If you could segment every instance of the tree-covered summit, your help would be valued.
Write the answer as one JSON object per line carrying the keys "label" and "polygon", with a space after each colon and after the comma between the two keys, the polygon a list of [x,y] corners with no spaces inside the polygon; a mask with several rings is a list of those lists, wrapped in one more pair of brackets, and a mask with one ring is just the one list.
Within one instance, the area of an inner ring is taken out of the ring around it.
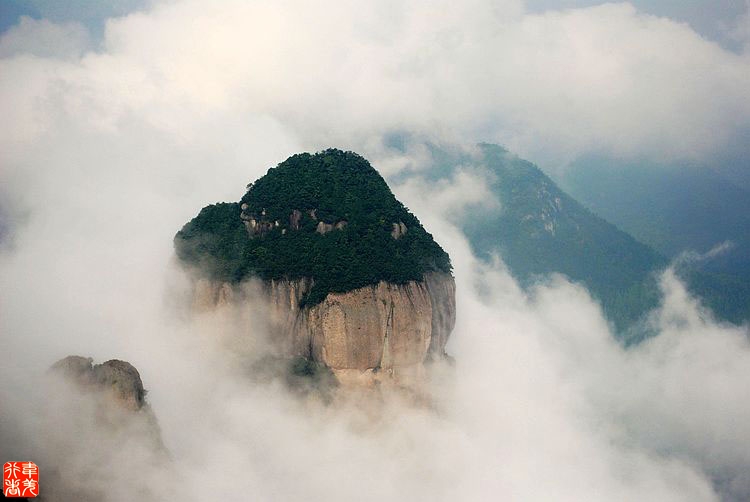
{"label": "tree-covered summit", "polygon": [[206,207],[176,234],[175,247],[179,259],[212,279],[235,282],[254,275],[263,279],[296,279],[305,277],[313,279],[314,285],[305,301],[311,304],[319,303],[329,292],[344,292],[381,281],[400,283],[422,279],[425,273],[435,271],[451,273],[450,258],[420,223],[395,197],[384,180],[367,160],[355,153],[330,149],[315,154],[303,153],[292,156],[249,185],[245,194],[238,203],[218,203]]}

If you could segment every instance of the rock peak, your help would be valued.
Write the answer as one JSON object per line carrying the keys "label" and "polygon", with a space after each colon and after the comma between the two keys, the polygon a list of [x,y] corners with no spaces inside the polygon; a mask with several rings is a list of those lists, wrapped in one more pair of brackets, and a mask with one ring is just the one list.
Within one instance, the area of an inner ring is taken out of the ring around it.
{"label": "rock peak", "polygon": [[[331,149],[313,154],[304,153],[291,156],[251,184],[239,202],[209,205],[175,235],[175,249],[181,262],[194,271],[196,303],[210,306],[225,302],[265,301],[270,318],[271,336],[286,357],[305,357],[339,372],[401,373],[418,371],[426,359],[444,355],[445,344],[455,323],[455,290],[450,259],[416,218],[393,194],[385,181],[367,160],[353,152]],[[240,285],[251,276],[262,280],[262,291],[248,296]]]}
{"label": "rock peak", "polygon": [[113,359],[94,366],[92,358],[73,355],[64,358],[53,364],[50,369],[54,373],[60,374],[74,383],[84,388],[109,392],[116,402],[126,409],[137,411],[144,407],[146,393],[139,373],[133,365],[125,361]]}

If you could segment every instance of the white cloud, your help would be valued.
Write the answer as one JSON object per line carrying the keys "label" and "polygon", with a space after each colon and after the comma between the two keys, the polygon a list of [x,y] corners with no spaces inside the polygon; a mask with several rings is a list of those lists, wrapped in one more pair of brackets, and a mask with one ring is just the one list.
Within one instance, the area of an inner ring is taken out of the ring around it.
{"label": "white cloud", "polygon": [[0,58],[5,58],[20,54],[28,54],[40,57],[47,57],[69,59],[78,58],[90,45],[89,34],[83,26],[77,23],[56,24],[44,19],[36,20],[23,15],[19,20],[18,24],[12,27],[0,37]]}
{"label": "white cloud", "polygon": [[[333,406],[299,399],[279,385],[253,382],[216,340],[230,335],[250,339],[260,335],[254,324],[233,325],[235,315],[196,322],[177,321],[161,298],[176,293],[164,283],[169,251],[154,233],[144,229],[128,235],[137,245],[90,238],[77,261],[62,243],[80,241],[80,228],[33,227],[38,236],[19,249],[30,258],[1,263],[2,291],[4,314],[0,327],[10,359],[1,372],[4,422],[13,425],[35,415],[35,393],[20,393],[48,363],[68,352],[92,353],[100,360],[116,356],[131,360],[140,368],[172,457],[171,467],[150,472],[159,499],[194,500],[207,483],[218,497],[244,492],[261,499],[391,499],[479,500],[507,498],[530,500],[718,500],[710,481],[720,478],[738,499],[747,494],[750,441],[747,379],[750,363],[747,329],[717,325],[704,316],[671,273],[664,276],[665,305],[653,317],[662,334],[646,344],[627,351],[614,342],[600,311],[583,289],[558,277],[525,296],[502,268],[476,263],[456,229],[445,222],[440,210],[452,196],[447,192],[407,195],[406,202],[421,215],[455,260],[460,318],[449,347],[457,366],[436,375],[431,384],[432,407],[424,408],[390,394],[342,395]],[[19,445],[0,437],[12,451],[35,452],[50,464],[57,459],[49,442],[66,444],[64,457],[84,464],[92,451],[65,440],[74,425],[83,445],[102,432],[81,433],[81,416],[68,422],[50,417],[57,426],[41,431],[32,423],[19,426],[29,439]],[[127,500],[132,479],[116,475],[122,465],[143,466],[150,458],[138,440],[127,449],[96,449],[108,483],[106,500]],[[46,238],[58,244],[58,254],[33,252]],[[107,236],[107,220],[95,224],[96,235]],[[83,216],[75,207],[63,207],[74,221]],[[105,271],[115,263],[119,269],[116,282]],[[145,246],[148,252],[133,259],[132,253]]]}
{"label": "white cloud", "polygon": [[[56,89],[70,95],[67,103],[89,123],[110,127],[133,114],[160,128],[177,129],[219,113],[271,116],[298,134],[307,148],[335,145],[359,147],[385,131],[400,130],[473,142],[479,139],[504,143],[520,153],[552,165],[590,148],[660,158],[709,156],[719,150],[750,122],[750,107],[745,93],[750,84],[750,61],[698,36],[686,25],[641,13],[629,4],[608,4],[589,8],[524,15],[521,2],[418,2],[382,4],[277,2],[272,5],[229,2],[211,5],[190,0],[160,4],[147,11],[108,21],[102,51],[87,53],[75,66],[54,66],[45,77],[37,74],[42,63],[3,62],[13,82],[34,81],[36,86],[47,85],[45,96]],[[15,120],[29,122],[27,98],[5,91],[2,98],[20,100]]]}

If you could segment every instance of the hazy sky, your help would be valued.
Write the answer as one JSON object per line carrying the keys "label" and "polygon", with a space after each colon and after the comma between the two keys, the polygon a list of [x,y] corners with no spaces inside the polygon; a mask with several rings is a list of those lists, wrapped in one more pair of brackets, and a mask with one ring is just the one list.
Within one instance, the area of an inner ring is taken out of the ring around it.
{"label": "hazy sky", "polygon": [[[701,35],[735,49],[739,47],[738,41],[729,34],[737,21],[747,10],[747,0],[632,0],[631,3],[644,12],[688,23]],[[101,31],[101,26],[106,18],[119,15],[123,15],[152,4],[154,0],[112,0],[105,2],[94,2],[86,0],[72,0],[64,2],[53,0],[5,0],[0,5],[0,30],[4,30],[16,23],[19,16],[26,15],[36,18],[46,18],[57,22],[80,21],[97,33]],[[596,0],[526,0],[526,8],[531,12],[539,12],[599,5],[607,2]]]}
{"label": "hazy sky", "polygon": [[[168,95],[155,91],[171,89],[187,100],[184,105],[210,104],[215,111],[233,106],[277,120],[312,148],[357,139],[370,145],[377,134],[401,131],[430,134],[468,143],[486,141],[499,143],[553,171],[586,151],[623,156],[645,156],[657,160],[689,159],[709,163],[716,158],[748,157],[750,55],[746,49],[749,17],[730,13],[746,6],[723,2],[710,11],[736,43],[731,51],[684,24],[683,19],[708,19],[706,2],[692,10],[677,2],[672,9],[624,3],[554,10],[528,9],[521,0],[477,1],[441,6],[422,1],[372,3],[363,8],[332,2],[315,6],[230,2],[219,6],[174,2],[157,3],[140,13],[110,19],[100,37],[90,30],[92,15],[81,17],[82,9],[60,12],[59,3],[37,5],[39,11],[49,12],[51,20],[13,17],[19,23],[7,29],[0,45],[1,56],[28,53],[53,57],[58,63],[82,56],[83,67],[119,60],[116,70],[134,77],[140,74],[155,85],[126,88],[127,82],[105,99],[119,99],[125,107]],[[17,58],[5,80],[20,78],[29,65]],[[310,107],[315,107],[316,128],[304,130]],[[65,71],[56,75],[64,81],[82,73]],[[238,10],[235,19],[225,19],[223,11]],[[115,12],[128,10],[118,3]],[[97,20],[106,14],[95,9]],[[24,110],[21,99],[15,111]]]}
{"label": "hazy sky", "polygon": [[[738,22],[747,11],[747,0],[632,0],[631,3],[641,11],[687,23],[700,34],[708,39],[716,41],[729,48],[736,50],[742,46],[731,32]],[[526,6],[531,11],[543,11],[549,9],[576,8],[598,5],[606,2],[594,0],[526,0]]]}
{"label": "hazy sky", "polygon": [[[598,305],[581,286],[553,276],[522,292],[499,261],[487,265],[474,259],[459,226],[466,204],[503,205],[468,168],[436,181],[423,173],[432,167],[425,140],[461,150],[481,140],[501,143],[551,169],[588,150],[649,157],[707,159],[740,140],[750,127],[748,30],[738,19],[730,31],[739,44],[730,50],[705,38],[689,26],[622,3],[542,13],[515,0],[349,2],[281,0],[270,2],[176,0],[151,5],[141,12],[109,19],[100,34],[90,24],[111,12],[69,17],[36,3],[36,18],[17,18],[0,36],[0,218],[5,229],[0,252],[0,454],[39,457],[42,465],[61,463],[74,475],[86,470],[95,452],[107,501],[132,501],[132,478],[122,473],[143,465],[148,453],[97,440],[96,425],[43,410],[48,397],[33,383],[53,361],[69,354],[128,359],[140,370],[173,460],[170,467],[153,471],[159,500],[200,500],[200,484],[208,479],[216,498],[250,494],[261,500],[691,500],[746,500],[750,495],[750,355],[748,327],[717,323],[668,269],[661,277],[663,303],[648,318],[658,337],[628,350],[616,344]],[[291,154],[333,146],[352,149],[367,156],[453,259],[458,291],[458,321],[448,348],[457,366],[432,382],[433,409],[424,409],[392,395],[368,408],[346,401],[339,407],[303,402],[277,383],[253,384],[241,370],[241,356],[219,342],[228,338],[241,347],[263,335],[245,310],[192,317],[179,310],[187,279],[173,267],[172,237],[204,204],[240,199],[245,185]],[[393,151],[385,140],[397,132],[409,132],[405,151]]]}

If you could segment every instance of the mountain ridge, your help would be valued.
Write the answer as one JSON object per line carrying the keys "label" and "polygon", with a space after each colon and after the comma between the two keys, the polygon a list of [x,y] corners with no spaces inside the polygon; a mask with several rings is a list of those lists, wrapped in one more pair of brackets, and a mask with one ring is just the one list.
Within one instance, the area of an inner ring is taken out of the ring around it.
{"label": "mountain ridge", "polygon": [[673,261],[590,209],[564,190],[538,167],[497,145],[481,142],[475,149],[450,149],[434,145],[427,145],[432,157],[432,168],[427,176],[433,181],[449,178],[459,166],[463,171],[479,175],[485,182],[492,195],[500,202],[499,207],[467,208],[465,216],[456,222],[464,231],[475,254],[486,261],[496,254],[502,257],[512,275],[524,286],[528,286],[550,273],[562,273],[572,280],[583,284],[601,305],[607,318],[613,323],[617,336],[629,344],[650,335],[647,314],[660,303],[660,293],[657,279],[659,272],[674,264],[678,275],[695,295],[721,319],[740,324],[750,317],[750,285],[739,276],[715,273],[687,260]]}

